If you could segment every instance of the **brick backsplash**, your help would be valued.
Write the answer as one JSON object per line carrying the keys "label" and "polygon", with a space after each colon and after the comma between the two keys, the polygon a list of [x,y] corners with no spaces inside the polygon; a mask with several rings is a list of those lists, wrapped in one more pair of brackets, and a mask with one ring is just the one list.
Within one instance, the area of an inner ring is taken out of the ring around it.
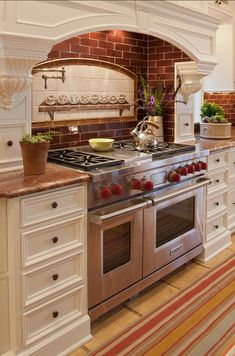
{"label": "brick backsplash", "polygon": [[[64,41],[54,46],[48,56],[48,60],[52,59],[69,58],[73,57],[80,58],[89,58],[102,60],[122,66],[137,74],[137,75],[147,73],[149,83],[154,86],[159,80],[165,84],[174,86],[174,63],[178,61],[186,61],[191,60],[186,54],[176,47],[165,41],[148,35],[120,30],[108,30],[81,35]],[[79,128],[77,133],[73,132],[71,134],[70,128],[75,125],[66,122],[58,124],[57,129],[59,133],[55,138],[51,144],[51,148],[55,148],[85,144],[90,137],[113,137],[120,140],[130,138],[130,131],[137,123],[132,120],[118,119],[115,123],[107,118],[102,121],[104,122],[95,123],[91,120],[82,123],[78,123]],[[174,106],[173,103],[167,109],[164,119],[164,131],[165,141],[174,141]],[[51,128],[54,124],[38,123],[33,125],[34,132]]]}
{"label": "brick backsplash", "polygon": [[204,100],[206,100],[210,102],[214,102],[220,105],[224,108],[225,114],[225,118],[226,118],[230,121],[234,127],[235,123],[235,92],[207,92],[205,93],[204,94]]}

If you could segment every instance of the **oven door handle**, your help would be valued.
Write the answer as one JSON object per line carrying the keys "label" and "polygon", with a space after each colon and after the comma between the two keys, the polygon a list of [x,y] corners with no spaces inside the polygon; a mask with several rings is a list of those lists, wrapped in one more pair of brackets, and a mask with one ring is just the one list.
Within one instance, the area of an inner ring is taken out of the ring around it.
{"label": "oven door handle", "polygon": [[204,178],[195,184],[191,186],[179,190],[166,195],[154,198],[152,198],[154,205],[156,205],[166,201],[170,199],[172,199],[181,195],[195,190],[206,186],[212,183],[212,180],[208,178]]}
{"label": "oven door handle", "polygon": [[152,201],[147,199],[140,202],[135,204],[136,205],[124,207],[116,211],[112,211],[112,212],[106,214],[100,215],[94,212],[95,213],[89,213],[89,216],[90,222],[100,225],[105,222],[117,217],[119,217],[129,213],[132,213],[145,208],[149,206],[150,204],[152,207]]}

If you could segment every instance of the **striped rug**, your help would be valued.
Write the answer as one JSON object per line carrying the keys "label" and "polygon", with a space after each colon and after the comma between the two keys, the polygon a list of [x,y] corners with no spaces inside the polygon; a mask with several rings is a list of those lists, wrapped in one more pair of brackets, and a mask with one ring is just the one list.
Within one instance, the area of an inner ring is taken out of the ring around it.
{"label": "striped rug", "polygon": [[173,356],[200,356],[211,355],[209,356],[235,355],[235,256],[226,261],[218,267],[212,270],[206,275],[165,304],[143,317],[109,342],[98,349],[91,352],[89,355],[94,356],[122,356],[126,355],[137,356],[141,355],[154,356],[160,355]]}

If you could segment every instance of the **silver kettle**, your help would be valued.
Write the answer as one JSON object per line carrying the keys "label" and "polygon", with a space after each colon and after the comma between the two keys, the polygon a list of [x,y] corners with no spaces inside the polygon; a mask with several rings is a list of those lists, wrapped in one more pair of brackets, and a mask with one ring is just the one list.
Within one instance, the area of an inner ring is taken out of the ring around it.
{"label": "silver kettle", "polygon": [[158,129],[159,127],[156,123],[145,120],[148,118],[146,116],[142,121],[138,123],[134,130],[131,131],[131,134],[134,138],[134,144],[136,149],[140,151],[147,151],[156,148],[158,144],[157,137],[153,134],[152,130],[148,128],[144,129],[147,124],[147,126],[149,125],[154,127]]}

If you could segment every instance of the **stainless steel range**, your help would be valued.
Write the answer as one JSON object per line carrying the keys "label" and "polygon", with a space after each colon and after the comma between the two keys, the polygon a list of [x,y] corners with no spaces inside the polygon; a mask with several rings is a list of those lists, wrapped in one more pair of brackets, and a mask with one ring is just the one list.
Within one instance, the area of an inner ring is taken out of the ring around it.
{"label": "stainless steel range", "polygon": [[163,143],[152,151],[140,152],[135,149],[131,141],[115,142],[112,151],[103,153],[94,153],[89,146],[49,151],[49,161],[65,165],[88,173],[91,177],[88,188],[88,262],[89,284],[89,300],[90,316],[94,319],[127,299],[201,253],[204,227],[205,186],[211,181],[205,177],[207,151],[197,151],[194,146]]}

